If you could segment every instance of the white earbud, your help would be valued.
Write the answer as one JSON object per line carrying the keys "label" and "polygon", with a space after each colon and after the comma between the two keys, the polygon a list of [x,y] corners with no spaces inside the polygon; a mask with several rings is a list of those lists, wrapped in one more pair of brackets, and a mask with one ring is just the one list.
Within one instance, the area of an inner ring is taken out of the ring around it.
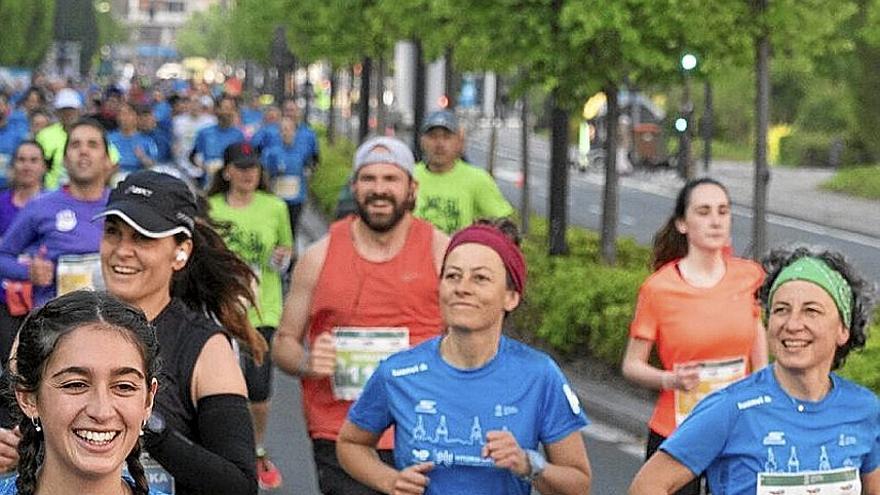
{"label": "white earbud", "polygon": [[178,250],[176,256],[176,261],[184,263],[188,260],[188,255],[185,251],[181,250]]}

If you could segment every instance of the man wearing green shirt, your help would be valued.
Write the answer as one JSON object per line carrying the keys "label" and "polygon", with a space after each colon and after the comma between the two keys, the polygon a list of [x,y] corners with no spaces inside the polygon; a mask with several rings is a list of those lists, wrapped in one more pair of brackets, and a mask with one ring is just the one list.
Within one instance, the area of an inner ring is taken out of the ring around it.
{"label": "man wearing green shirt", "polygon": [[469,225],[477,218],[498,218],[510,216],[514,210],[501,193],[492,176],[486,172],[461,160],[464,138],[455,115],[448,111],[437,111],[428,115],[422,127],[422,136],[420,142],[425,160],[416,165],[414,177],[419,182],[414,216],[427,220],[442,231],[451,234]]}

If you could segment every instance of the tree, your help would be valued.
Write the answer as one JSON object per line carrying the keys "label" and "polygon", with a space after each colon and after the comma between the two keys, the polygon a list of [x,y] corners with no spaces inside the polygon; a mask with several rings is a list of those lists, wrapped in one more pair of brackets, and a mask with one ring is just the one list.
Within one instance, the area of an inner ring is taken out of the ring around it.
{"label": "tree", "polygon": [[230,55],[231,50],[229,33],[231,20],[228,12],[217,5],[213,5],[206,11],[194,13],[178,33],[177,40],[177,48],[184,57],[203,57],[210,58]]}
{"label": "tree", "polygon": [[36,68],[44,59],[52,39],[52,34],[55,4],[55,0],[0,0],[0,58],[0,66],[6,66]]}

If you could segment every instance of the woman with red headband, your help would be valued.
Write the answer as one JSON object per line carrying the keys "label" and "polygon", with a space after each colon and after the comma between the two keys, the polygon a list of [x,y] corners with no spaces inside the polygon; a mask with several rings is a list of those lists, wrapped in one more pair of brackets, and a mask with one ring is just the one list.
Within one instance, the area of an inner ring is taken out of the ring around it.
{"label": "woman with red headband", "polygon": [[[579,402],[556,363],[546,355],[502,335],[503,320],[522,300],[526,277],[526,263],[519,248],[516,227],[506,219],[497,223],[479,222],[453,235],[444,259],[439,290],[439,302],[447,329],[443,335],[386,359],[373,374],[339,434],[337,449],[338,459],[351,476],[381,492],[397,494],[448,493],[497,494],[530,494],[533,483],[541,493],[589,494],[591,471],[580,430],[588,423]],[[383,430],[395,426],[395,469],[380,462],[374,447]],[[538,451],[540,445],[545,449],[546,457]]]}

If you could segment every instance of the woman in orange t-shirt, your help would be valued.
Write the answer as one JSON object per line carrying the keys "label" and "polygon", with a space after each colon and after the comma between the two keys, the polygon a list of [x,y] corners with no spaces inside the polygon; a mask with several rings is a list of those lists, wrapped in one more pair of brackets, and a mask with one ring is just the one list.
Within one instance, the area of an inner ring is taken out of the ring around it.
{"label": "woman in orange t-shirt", "polygon": [[[626,378],[644,387],[661,391],[649,426],[647,457],[652,455],[700,399],[711,391],[722,387],[767,364],[767,343],[755,292],[763,281],[764,272],[757,263],[728,255],[731,224],[730,201],[725,187],[714,179],[703,178],[689,181],[678,194],[674,213],[654,239],[654,273],[642,284],[621,371]],[[699,478],[679,491],[677,495],[700,494],[700,483]],[[663,369],[650,365],[649,359],[655,344]]]}

